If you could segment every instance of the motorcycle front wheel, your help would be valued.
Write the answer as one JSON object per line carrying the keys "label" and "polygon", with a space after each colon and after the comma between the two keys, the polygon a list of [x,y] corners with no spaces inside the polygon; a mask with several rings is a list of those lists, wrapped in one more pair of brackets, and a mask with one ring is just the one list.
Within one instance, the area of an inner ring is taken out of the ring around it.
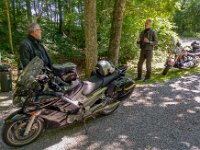
{"label": "motorcycle front wheel", "polygon": [[164,69],[162,73],[162,75],[166,75],[168,72],[170,68],[171,67],[167,65]]}
{"label": "motorcycle front wheel", "polygon": [[37,139],[43,130],[44,128],[44,124],[42,119],[36,118],[34,122],[28,135],[24,135],[25,130],[28,123],[29,119],[26,118],[26,119],[19,120],[12,122],[8,124],[5,124],[2,129],[2,138],[4,142],[8,145],[13,146],[22,146],[28,144]]}

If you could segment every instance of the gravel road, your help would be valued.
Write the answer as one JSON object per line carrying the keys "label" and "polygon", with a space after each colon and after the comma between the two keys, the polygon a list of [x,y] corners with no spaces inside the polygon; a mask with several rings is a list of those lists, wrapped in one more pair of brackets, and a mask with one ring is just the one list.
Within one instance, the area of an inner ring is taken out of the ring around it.
{"label": "gravel road", "polygon": [[[145,85],[136,88],[136,89],[129,99],[125,100],[116,112],[109,116],[101,117],[88,121],[87,126],[88,133],[86,134],[83,124],[80,124],[75,127],[67,127],[62,129],[50,130],[46,132],[38,139],[34,142],[21,148],[12,148],[5,145],[0,138],[0,150],[10,150],[14,149],[21,150],[94,150],[200,150],[200,74],[190,76],[172,80],[162,84],[149,85]],[[9,94],[0,95],[0,101],[1,119],[5,117],[9,112]]]}

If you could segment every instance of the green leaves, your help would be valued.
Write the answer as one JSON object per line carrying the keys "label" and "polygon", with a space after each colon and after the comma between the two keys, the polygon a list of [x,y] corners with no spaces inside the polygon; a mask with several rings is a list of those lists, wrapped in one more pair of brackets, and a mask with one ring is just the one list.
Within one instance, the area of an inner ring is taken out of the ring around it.
{"label": "green leaves", "polygon": [[185,0],[181,2],[180,3],[180,10],[177,11],[175,17],[174,16],[174,21],[175,21],[178,27],[177,30],[181,35],[186,36],[195,36],[197,37],[200,32],[200,1],[198,0],[193,0],[187,1],[189,0]]}

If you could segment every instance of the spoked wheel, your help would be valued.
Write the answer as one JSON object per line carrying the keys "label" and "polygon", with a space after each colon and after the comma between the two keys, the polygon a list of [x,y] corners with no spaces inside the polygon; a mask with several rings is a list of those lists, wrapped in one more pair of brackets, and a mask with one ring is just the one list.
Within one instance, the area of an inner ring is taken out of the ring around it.
{"label": "spoked wheel", "polygon": [[162,73],[162,75],[166,75],[168,72],[170,68],[171,67],[167,65],[164,69]]}
{"label": "spoked wheel", "polygon": [[40,119],[36,118],[34,122],[28,135],[24,135],[25,130],[28,123],[29,119],[26,119],[18,120],[9,124],[5,124],[2,129],[2,138],[4,142],[8,145],[13,146],[22,146],[27,144],[35,140],[41,133],[44,127],[44,125],[42,119]]}

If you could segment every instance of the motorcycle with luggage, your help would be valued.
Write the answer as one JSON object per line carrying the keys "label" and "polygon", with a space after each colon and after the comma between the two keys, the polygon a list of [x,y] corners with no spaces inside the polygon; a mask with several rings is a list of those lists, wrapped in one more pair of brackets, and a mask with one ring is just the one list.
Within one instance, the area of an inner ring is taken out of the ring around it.
{"label": "motorcycle with luggage", "polygon": [[198,53],[191,53],[186,50],[183,48],[179,46],[177,46],[172,53],[170,53],[166,60],[165,66],[162,73],[164,75],[166,75],[171,68],[174,68],[183,69],[197,67],[199,64],[199,58]]}
{"label": "motorcycle with luggage", "polygon": [[77,122],[83,121],[88,118],[98,115],[109,115],[115,111],[123,100],[129,97],[135,88],[135,83],[129,78],[125,76],[127,67],[113,67],[108,61],[102,60],[97,63],[96,68],[91,75],[88,80],[83,81],[79,79],[76,70],[76,65],[72,63],[61,64],[59,65],[54,65],[50,68],[46,67],[43,62],[39,57],[35,57],[26,67],[19,77],[14,95],[13,96],[13,104],[17,106],[17,110],[9,115],[4,121],[2,132],[2,139],[7,145],[14,146],[22,146],[30,143],[37,139],[43,131],[47,129],[56,128],[72,125]]}

